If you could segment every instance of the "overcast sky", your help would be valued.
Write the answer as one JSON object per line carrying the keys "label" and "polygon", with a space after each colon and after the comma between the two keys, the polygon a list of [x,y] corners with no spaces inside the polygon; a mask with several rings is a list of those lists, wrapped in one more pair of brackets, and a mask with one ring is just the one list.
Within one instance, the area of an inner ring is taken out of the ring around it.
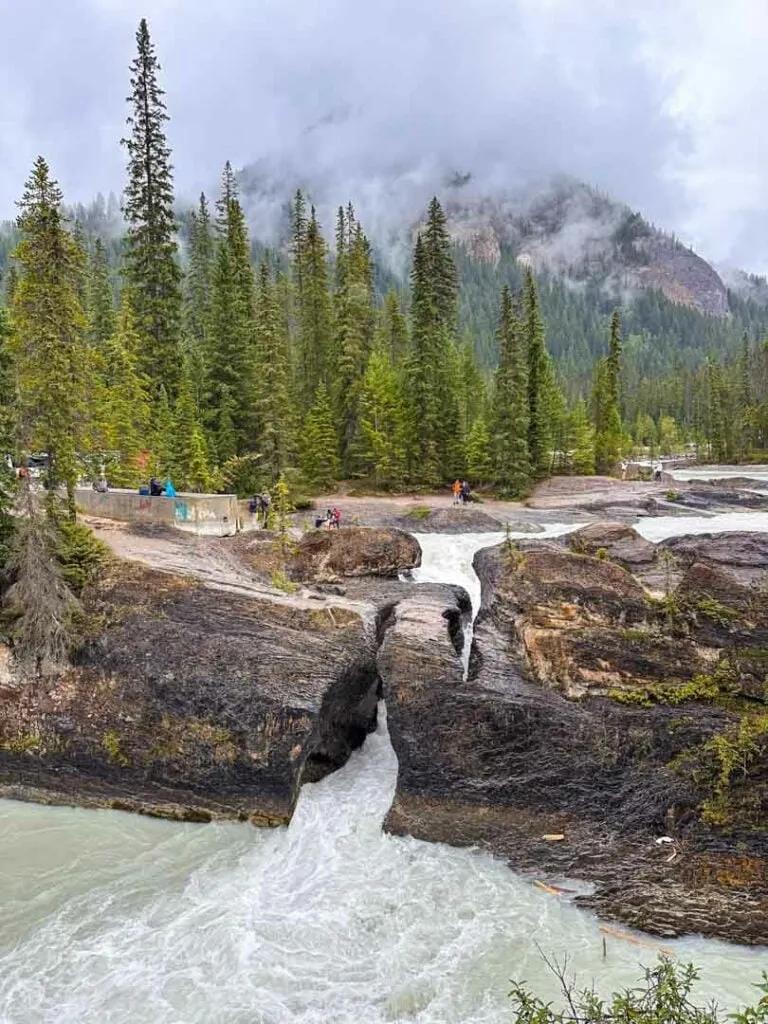
{"label": "overcast sky", "polygon": [[125,158],[120,146],[136,24],[145,15],[163,67],[178,192],[188,196],[215,183],[225,158],[237,166],[265,158],[350,183],[435,166],[453,167],[510,184],[560,171],[579,176],[629,203],[713,260],[730,262],[763,273],[768,269],[768,4],[763,0],[460,0],[143,0],[0,0],[0,217],[10,216],[36,154],[46,155],[70,202],[122,187]]}

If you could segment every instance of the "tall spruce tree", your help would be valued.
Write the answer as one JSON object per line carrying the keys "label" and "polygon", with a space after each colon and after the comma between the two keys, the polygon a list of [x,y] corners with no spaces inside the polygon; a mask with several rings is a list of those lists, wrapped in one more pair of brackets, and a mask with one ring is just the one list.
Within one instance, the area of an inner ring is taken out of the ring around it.
{"label": "tall spruce tree", "polygon": [[205,437],[200,421],[199,412],[195,403],[193,387],[189,377],[184,375],[174,408],[170,452],[170,469],[177,489],[206,492],[210,486],[210,475]]}
{"label": "tall spruce tree", "polygon": [[612,315],[608,356],[600,362],[597,370],[594,399],[596,436],[595,441],[595,455],[597,473],[614,473],[621,454],[622,432],[619,402],[620,361],[621,353],[620,317],[617,311]]}
{"label": "tall spruce tree", "polygon": [[137,354],[140,342],[134,328],[132,311],[129,303],[123,300],[118,318],[116,332],[104,345],[106,435],[108,452],[107,469],[110,485],[118,487],[132,487],[140,483],[143,475],[139,462],[139,456],[149,445],[150,410],[146,380],[139,372]]}
{"label": "tall spruce tree", "polygon": [[321,384],[330,387],[330,369],[332,322],[332,310],[329,290],[327,248],[314,208],[312,208],[302,241],[298,264],[294,261],[294,276],[301,283],[298,298],[298,366],[299,385],[298,398],[305,408],[311,404],[317,388]]}
{"label": "tall spruce tree", "polygon": [[498,333],[499,341],[499,365],[496,373],[493,406],[493,428],[492,449],[494,461],[494,479],[505,494],[518,497],[527,491],[531,478],[531,468],[528,444],[529,413],[526,340],[523,325],[516,313],[509,287],[505,285],[502,291]]}
{"label": "tall spruce tree", "polygon": [[444,212],[435,197],[429,204],[425,228],[416,238],[411,276],[412,295],[410,312],[411,340],[406,369],[406,393],[409,419],[408,456],[409,471],[413,479],[434,485],[456,473],[456,460],[463,457],[463,441],[457,429],[460,408],[456,372],[456,332],[458,301],[457,274]]}
{"label": "tall spruce tree", "polygon": [[[239,454],[251,449],[256,428],[255,403],[256,353],[254,315],[254,281],[250,263],[247,227],[231,165],[227,161],[222,177],[221,193],[217,205],[217,226],[218,238],[215,264],[213,269],[208,361],[209,404],[212,411],[211,424],[214,436],[222,434],[221,414],[232,417]],[[229,409],[225,410],[225,395],[230,403]]]}
{"label": "tall spruce tree", "polygon": [[401,298],[397,291],[390,288],[386,294],[381,308],[378,313],[378,319],[376,327],[376,347],[387,352],[393,364],[400,365],[404,360],[407,352],[408,342],[408,333],[407,320],[402,310]]}
{"label": "tall spruce tree", "polygon": [[282,321],[274,283],[271,279],[268,266],[265,260],[260,267],[256,300],[256,337],[258,368],[258,440],[256,446],[273,482],[278,480],[288,465],[294,434],[294,416],[290,392],[288,345],[284,322]]}
{"label": "tall spruce tree", "polygon": [[51,178],[47,162],[39,156],[24,189],[18,221],[21,240],[13,255],[20,274],[11,308],[12,345],[16,374],[16,425],[20,452],[45,451],[49,457],[44,476],[52,509],[60,486],[67,486],[69,515],[75,517],[74,491],[78,474],[78,456],[84,454],[82,443],[89,427],[90,361],[85,335],[86,321],[77,293],[83,270],[84,254],[65,227],[61,211],[62,194],[56,181]]}
{"label": "tall spruce tree", "polygon": [[490,435],[484,414],[480,413],[474,421],[468,433],[466,445],[466,473],[475,484],[489,482],[492,475],[492,464],[490,448]]}
{"label": "tall spruce tree", "polygon": [[590,423],[584,399],[579,399],[568,418],[568,436],[567,450],[570,454],[570,467],[577,475],[589,475],[594,474],[595,470],[594,432]]}
{"label": "tall spruce tree", "polygon": [[211,411],[206,406],[210,393],[207,369],[207,362],[211,349],[210,338],[212,315],[212,290],[215,259],[214,241],[208,204],[205,194],[201,193],[197,208],[191,212],[189,226],[189,253],[184,292],[184,327],[183,350],[198,404],[211,416]]}
{"label": "tall spruce tree", "polygon": [[88,256],[86,294],[87,334],[90,345],[97,351],[102,350],[106,342],[114,335],[116,324],[116,316],[107,254],[102,239],[97,237]]}
{"label": "tall spruce tree", "polygon": [[403,485],[405,478],[405,418],[399,376],[386,351],[377,348],[370,356],[362,382],[360,404],[361,428],[361,469],[377,488],[396,489]]}
{"label": "tall spruce tree", "polygon": [[299,445],[300,453],[300,467],[306,481],[311,487],[324,489],[333,487],[339,478],[340,466],[338,451],[338,440],[331,406],[327,389],[324,384],[320,384],[316,390],[315,401],[305,417]]}
{"label": "tall spruce tree", "polygon": [[528,268],[525,275],[524,292],[524,333],[527,352],[528,374],[527,386],[528,404],[528,449],[532,474],[536,478],[546,477],[550,467],[552,439],[552,426],[549,415],[548,389],[551,385],[551,375],[549,367],[549,358],[546,347],[545,329],[540,307],[537,287],[532,271]]}
{"label": "tall spruce tree", "polygon": [[158,84],[159,65],[145,19],[141,19],[137,35],[137,55],[131,65],[131,114],[128,118],[129,134],[122,142],[128,152],[128,180],[124,196],[124,215],[128,225],[123,271],[141,344],[139,355],[143,372],[150,379],[155,395],[163,385],[174,398],[180,384],[182,363],[180,337],[182,310],[181,274],[177,260],[176,227],[173,210],[173,181],[170,149],[167,143],[164,126],[168,119],[163,91]]}
{"label": "tall spruce tree", "polygon": [[436,314],[422,236],[418,234],[415,242],[411,275],[412,294],[410,307],[411,341],[406,370],[406,389],[408,436],[407,460],[409,476],[413,482],[421,482],[434,486],[440,482],[440,459],[438,447],[439,407],[438,364],[442,357],[443,333],[435,326]]}
{"label": "tall spruce tree", "polygon": [[210,212],[205,194],[201,193],[197,208],[190,213],[188,268],[185,281],[185,326],[190,337],[203,351],[207,351],[211,317],[211,297],[215,251]]}
{"label": "tall spruce tree", "polygon": [[360,396],[361,384],[372,343],[374,320],[373,291],[373,270],[370,246],[354,216],[351,204],[346,211],[339,209],[337,234],[335,313],[333,356],[334,389],[333,393],[338,425],[342,472],[347,477],[359,471]]}

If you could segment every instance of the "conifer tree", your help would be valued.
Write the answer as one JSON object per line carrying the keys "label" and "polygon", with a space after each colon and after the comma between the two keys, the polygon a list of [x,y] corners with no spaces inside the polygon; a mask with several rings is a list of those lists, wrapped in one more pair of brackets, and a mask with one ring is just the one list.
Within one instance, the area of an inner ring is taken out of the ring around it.
{"label": "conifer tree", "polygon": [[530,267],[526,272],[524,290],[524,328],[527,352],[528,372],[527,390],[528,398],[528,449],[532,473],[537,479],[548,474],[550,465],[552,437],[552,425],[549,418],[548,399],[547,393],[550,382],[544,324],[541,314],[536,283]]}
{"label": "conifer tree", "polygon": [[435,486],[440,481],[440,464],[438,448],[439,402],[438,364],[442,356],[442,333],[435,323],[435,308],[429,280],[429,272],[422,237],[419,233],[415,243],[411,276],[412,293],[410,309],[411,327],[411,343],[406,370],[408,417],[408,445],[407,458],[409,474],[412,480]]}
{"label": "conifer tree", "polygon": [[131,65],[131,114],[128,118],[129,134],[123,141],[128,154],[128,182],[125,190],[124,213],[127,225],[124,274],[141,344],[140,357],[142,371],[150,378],[155,394],[163,385],[173,399],[179,386],[182,364],[180,338],[182,300],[173,209],[173,175],[164,127],[168,117],[162,91],[158,83],[159,65],[145,19],[141,19],[137,34],[137,55]]}
{"label": "conifer tree", "polygon": [[568,443],[568,450],[571,454],[571,463],[573,472],[579,475],[592,475],[595,471],[594,433],[588,417],[586,406],[583,399],[579,399],[569,416]]}
{"label": "conifer tree", "polygon": [[303,249],[300,256],[300,265],[294,265],[294,274],[300,282],[298,305],[299,330],[298,349],[299,399],[305,407],[310,404],[318,386],[323,383],[326,387],[330,384],[329,364],[331,349],[332,312],[328,283],[327,248],[313,207],[302,243]]}
{"label": "conifer tree", "polygon": [[726,390],[721,367],[710,359],[707,368],[708,411],[707,438],[709,458],[713,461],[721,463],[727,463],[730,457],[729,430],[727,423],[727,409]]}
{"label": "conifer tree", "polygon": [[237,431],[235,426],[236,404],[228,385],[222,384],[218,393],[218,406],[216,410],[216,426],[215,435],[212,440],[216,458],[220,466],[228,462],[236,456],[238,451],[238,440]]}
{"label": "conifer tree", "polygon": [[8,264],[4,279],[4,299],[6,308],[11,308],[16,287],[18,280],[18,272],[15,264],[11,258]]}
{"label": "conifer tree", "polygon": [[87,326],[87,335],[90,346],[97,351],[102,350],[105,344],[115,333],[116,319],[107,253],[102,240],[97,237],[88,258],[86,296]]}
{"label": "conifer tree", "polygon": [[115,334],[104,346],[106,427],[107,447],[109,451],[108,478],[111,485],[117,487],[133,487],[141,482],[142,474],[136,459],[148,444],[150,413],[146,380],[139,372],[137,354],[140,342],[134,328],[131,307],[125,300],[121,306]]}
{"label": "conifer tree", "polygon": [[190,221],[188,270],[186,275],[185,314],[186,329],[189,336],[203,352],[208,351],[211,319],[211,298],[215,252],[211,220],[208,204],[205,194],[201,193],[197,208],[191,212]]}
{"label": "conifer tree", "polygon": [[[11,347],[11,327],[9,317],[6,310],[0,306],[0,449],[8,453],[13,452],[18,439],[14,437],[14,423],[16,411],[15,398],[14,368]],[[0,464],[0,565],[7,562],[8,546],[13,529],[13,524],[10,512],[16,484],[15,474],[3,458]]]}
{"label": "conifer tree", "polygon": [[609,355],[598,364],[594,396],[596,437],[595,444],[596,468],[598,473],[610,473],[614,471],[621,453],[622,433],[619,405],[619,383],[621,346],[619,313],[615,311],[612,317],[610,333]]}
{"label": "conifer tree", "polygon": [[524,494],[530,484],[531,470],[528,445],[529,405],[527,381],[527,355],[523,325],[516,315],[509,286],[505,286],[502,291],[499,325],[499,365],[496,372],[493,408],[493,429],[494,479],[504,493],[516,497]]}
{"label": "conifer tree", "polygon": [[170,472],[172,468],[172,457],[174,442],[173,434],[174,420],[173,413],[166,389],[161,385],[157,399],[153,402],[151,410],[150,435],[152,442],[152,456],[151,467],[153,473],[162,475]]}
{"label": "conifer tree", "polygon": [[437,198],[433,197],[428,208],[426,225],[423,234],[424,256],[435,316],[437,321],[450,338],[455,333],[458,310],[458,288],[456,268],[445,214]]}
{"label": "conifer tree", "polygon": [[44,159],[38,156],[19,205],[21,241],[13,255],[20,272],[11,309],[17,393],[17,427],[21,452],[46,451],[50,458],[44,474],[52,508],[59,485],[66,484],[70,518],[75,516],[74,491],[78,473],[77,464],[88,425],[88,398],[93,381],[88,377],[91,367],[85,336],[85,317],[78,298],[78,286],[83,270],[83,254],[63,225],[61,210],[62,194]]}
{"label": "conifer tree", "polygon": [[314,403],[305,418],[300,441],[300,467],[308,484],[315,489],[331,488],[339,478],[340,464],[338,452],[338,441],[331,407],[327,390],[324,384],[320,384],[316,391]]}
{"label": "conifer tree", "polygon": [[258,368],[258,440],[257,447],[272,480],[277,480],[287,467],[293,440],[294,418],[290,393],[287,337],[281,317],[274,284],[265,261],[260,268],[256,302],[256,337]]}
{"label": "conifer tree", "polygon": [[[217,221],[218,241],[215,264],[213,269],[208,364],[209,401],[212,412],[212,427],[215,437],[226,433],[220,421],[223,412],[231,417],[234,425],[238,454],[250,449],[255,431],[255,390],[256,360],[254,314],[254,281],[249,259],[249,244],[244,214],[238,198],[235,178],[231,166],[227,161],[223,174]],[[225,395],[230,404],[226,408]]]}
{"label": "conifer tree", "polygon": [[466,448],[466,471],[469,477],[475,484],[488,482],[491,478],[492,472],[492,466],[490,454],[490,435],[484,415],[480,414],[475,419],[468,434]]}
{"label": "conifer tree", "polygon": [[291,208],[291,244],[290,248],[292,260],[292,281],[295,291],[298,308],[302,308],[304,276],[306,261],[307,230],[306,201],[300,189],[296,192]]}
{"label": "conifer tree", "polygon": [[400,295],[393,289],[389,289],[384,299],[383,305],[378,315],[378,321],[376,329],[376,347],[388,353],[390,359],[394,365],[399,365],[405,358],[408,345],[408,331],[406,318],[402,310]]}
{"label": "conifer tree", "polygon": [[340,207],[337,234],[335,321],[333,352],[334,390],[334,406],[337,412],[342,471],[346,477],[358,470],[359,451],[356,444],[359,437],[360,397],[361,383],[372,342],[374,320],[373,301],[373,276],[370,248],[350,205],[345,211]]}
{"label": "conifer tree", "polygon": [[387,489],[401,487],[405,477],[405,419],[399,377],[386,353],[378,349],[371,354],[362,383],[360,404],[361,414],[361,469],[371,480],[375,487]]}
{"label": "conifer tree", "polygon": [[189,228],[189,254],[184,293],[184,335],[182,341],[185,362],[192,381],[197,403],[208,414],[207,419],[212,419],[213,411],[205,405],[211,396],[207,363],[211,350],[212,293],[215,258],[214,240],[208,203],[205,194],[201,193],[197,208],[191,212]]}
{"label": "conifer tree", "polygon": [[189,377],[184,375],[174,409],[171,450],[170,451],[170,469],[177,489],[206,492],[210,485],[210,473],[207,458],[207,446],[194,399],[193,389]]}

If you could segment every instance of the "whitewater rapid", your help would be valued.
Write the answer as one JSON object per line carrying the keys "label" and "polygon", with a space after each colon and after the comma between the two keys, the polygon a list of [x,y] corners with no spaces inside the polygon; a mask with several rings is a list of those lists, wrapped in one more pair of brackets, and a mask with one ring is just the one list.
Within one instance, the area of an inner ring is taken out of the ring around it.
{"label": "whitewater rapid", "polygon": [[[539,954],[567,956],[581,981],[605,992],[637,981],[640,963],[652,963],[656,953],[609,937],[605,959],[598,919],[538,889],[486,854],[385,835],[380,828],[397,784],[397,761],[386,730],[386,709],[381,705],[378,728],[342,769],[316,784],[303,787],[291,826],[267,832],[236,824],[195,825],[164,822],[111,811],[90,811],[0,802],[0,1024],[375,1024],[400,1020],[429,1024],[502,1024],[510,1019],[509,979],[526,979],[539,994],[553,998],[556,987]],[[714,997],[729,1008],[754,997],[767,952],[693,938],[665,944],[683,961],[694,960],[702,970],[701,998]],[[470,564],[475,550],[501,538],[495,534],[452,537],[424,535],[422,579],[448,579],[466,586],[477,608],[479,585]],[[691,520],[676,519],[677,532],[684,533]]]}

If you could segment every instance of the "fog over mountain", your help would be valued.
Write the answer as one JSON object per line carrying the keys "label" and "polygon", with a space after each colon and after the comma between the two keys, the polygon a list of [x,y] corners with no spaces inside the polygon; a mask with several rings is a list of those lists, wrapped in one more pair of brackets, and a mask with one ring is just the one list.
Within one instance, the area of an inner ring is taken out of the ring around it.
{"label": "fog over mountain", "polygon": [[768,40],[768,8],[759,0],[734,0],[730,3],[649,0],[634,6],[610,0],[376,0],[363,4],[348,0],[226,0],[216,5],[190,0],[87,0],[52,5],[46,0],[0,0],[4,53],[0,73],[0,216],[9,217],[36,153],[46,155],[71,202],[122,187],[124,156],[120,148],[136,22],[145,14],[162,63],[179,194],[190,199],[199,189],[213,190],[224,159],[279,179],[311,182],[335,203],[351,197],[384,230],[398,203],[406,203],[453,171],[472,171],[472,189],[511,187],[565,173],[607,190],[715,261],[768,271],[768,179],[763,173],[768,126],[760,115],[768,93],[764,54]]}

